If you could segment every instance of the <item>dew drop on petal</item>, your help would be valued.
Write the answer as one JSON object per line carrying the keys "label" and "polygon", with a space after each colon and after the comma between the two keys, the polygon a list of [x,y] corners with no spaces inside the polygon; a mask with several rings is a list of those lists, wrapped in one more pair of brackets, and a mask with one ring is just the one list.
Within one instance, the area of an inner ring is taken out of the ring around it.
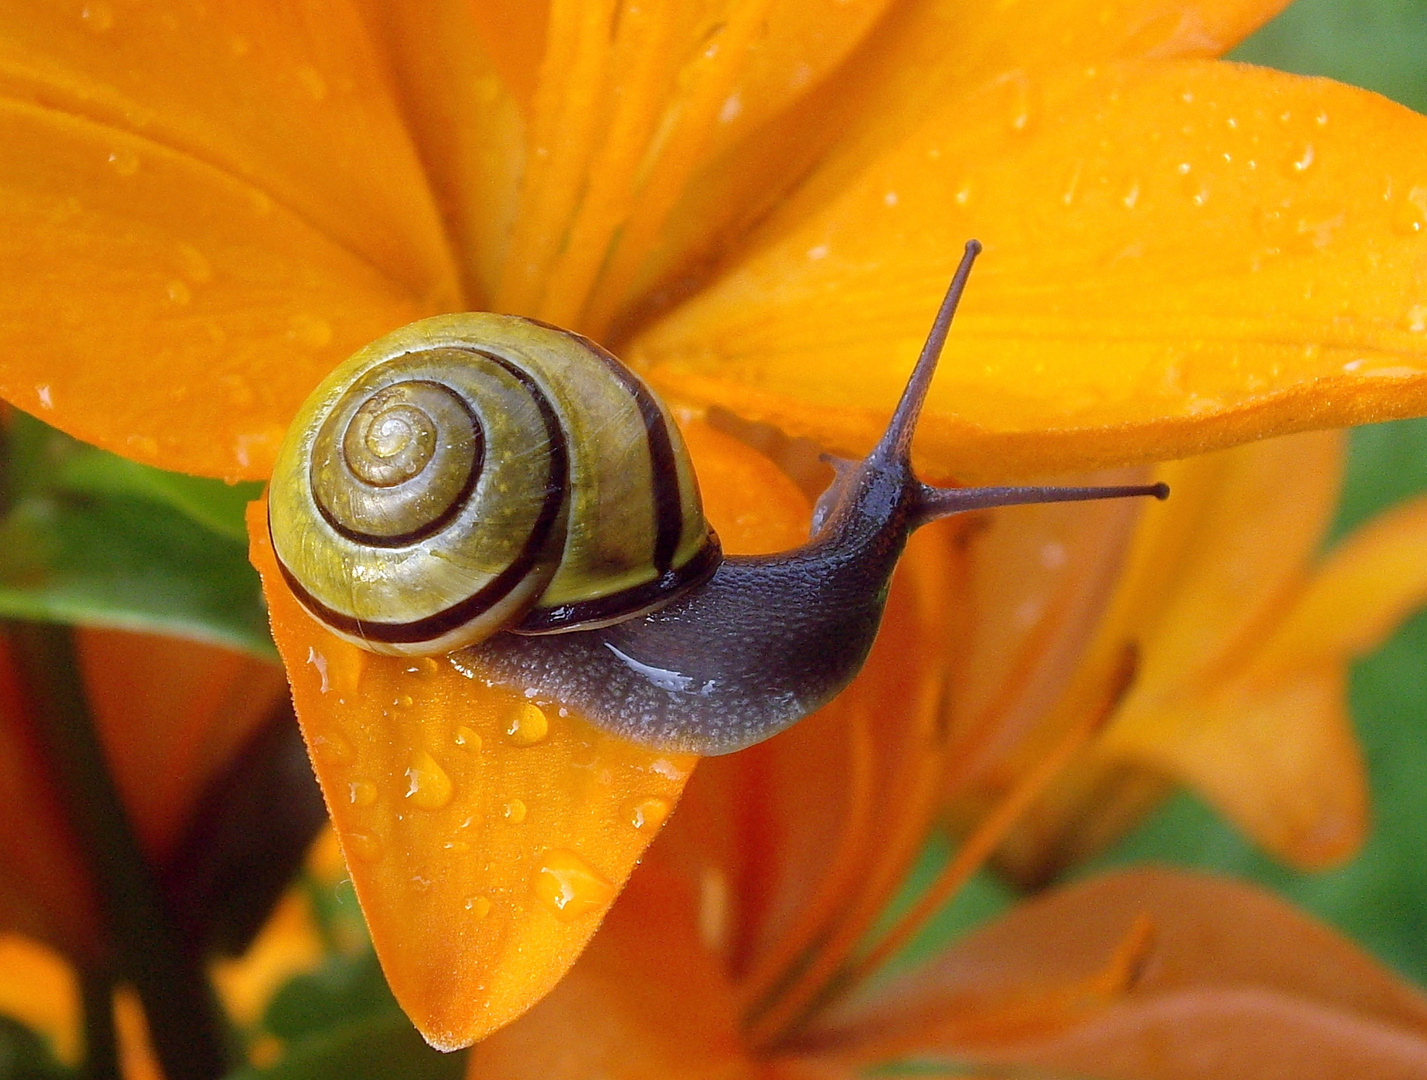
{"label": "dew drop on petal", "polygon": [[378,793],[376,786],[371,782],[363,780],[355,780],[348,785],[349,793],[349,800],[352,805],[359,807],[367,807],[372,805],[377,801]]}
{"label": "dew drop on petal", "polygon": [[384,854],[382,844],[376,836],[361,832],[349,832],[342,838],[344,851],[352,857],[367,863],[374,863],[380,861]]}
{"label": "dew drop on petal", "polygon": [[101,2],[93,2],[85,5],[81,11],[81,19],[85,27],[95,33],[104,33],[111,29],[114,23],[114,11],[109,4]]}
{"label": "dew drop on petal", "polygon": [[107,159],[110,166],[119,176],[128,177],[135,175],[138,171],[140,166],[138,155],[131,150],[125,149],[116,149],[109,154]]}
{"label": "dew drop on petal", "polygon": [[572,921],[582,916],[603,910],[615,897],[614,885],[576,853],[567,849],[555,849],[546,853],[535,873],[531,887],[535,897],[559,918],[565,921]]}
{"label": "dew drop on petal", "polygon": [[410,676],[422,678],[428,678],[438,673],[439,665],[434,657],[423,656],[416,658],[404,669],[404,673]]}
{"label": "dew drop on petal", "polygon": [[311,742],[313,754],[321,759],[334,764],[343,764],[351,761],[355,756],[355,751],[350,741],[338,732],[323,732],[314,736]]}
{"label": "dew drop on petal", "polygon": [[300,65],[296,72],[297,80],[307,92],[314,102],[322,102],[328,97],[329,88],[326,79],[313,67],[309,65]]}
{"label": "dew drop on petal", "polygon": [[412,754],[405,774],[408,784],[405,796],[414,805],[423,810],[438,810],[450,803],[453,793],[453,782],[437,761],[427,751],[417,751]]}
{"label": "dew drop on petal", "polygon": [[625,807],[626,818],[636,830],[657,829],[669,815],[670,805],[667,800],[656,797],[646,797],[632,800]]}
{"label": "dew drop on petal", "polygon": [[287,335],[288,339],[307,348],[318,349],[327,346],[333,338],[333,328],[328,321],[318,316],[307,313],[299,313],[290,317]]}
{"label": "dew drop on petal", "polygon": [[1391,226],[1394,232],[1405,236],[1418,235],[1427,230],[1427,187],[1414,187],[1407,195],[1396,202],[1391,211]]}
{"label": "dew drop on petal", "polygon": [[473,729],[465,725],[461,725],[456,729],[453,740],[457,746],[470,753],[478,753],[482,747],[482,740],[479,734]]}
{"label": "dew drop on petal", "polygon": [[503,817],[512,824],[519,824],[524,821],[527,813],[526,803],[519,799],[511,799],[503,805],[502,810]]}
{"label": "dew drop on petal", "polygon": [[467,898],[464,905],[466,910],[470,912],[475,919],[482,920],[488,915],[491,909],[491,903],[489,899],[481,896]]}
{"label": "dew drop on petal", "polygon": [[549,728],[548,718],[543,710],[532,702],[525,702],[515,707],[506,727],[505,734],[512,744],[525,747],[532,746],[544,740],[548,734]]}
{"label": "dew drop on petal", "polygon": [[1315,148],[1310,142],[1300,146],[1290,154],[1285,163],[1284,172],[1291,177],[1302,176],[1313,166],[1315,159]]}

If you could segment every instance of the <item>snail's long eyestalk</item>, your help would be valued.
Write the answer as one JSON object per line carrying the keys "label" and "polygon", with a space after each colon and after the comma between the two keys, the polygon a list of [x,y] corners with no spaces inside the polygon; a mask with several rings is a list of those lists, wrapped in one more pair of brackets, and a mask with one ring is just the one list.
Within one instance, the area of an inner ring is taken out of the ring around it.
{"label": "snail's long eyestalk", "polygon": [[1042,503],[1095,500],[1099,499],[1149,496],[1163,501],[1169,494],[1168,484],[1160,483],[1136,485],[1060,487],[1042,486],[960,488],[943,488],[921,484],[917,499],[916,518],[919,524],[964,511],[997,507]]}
{"label": "snail's long eyestalk", "polygon": [[911,443],[917,421],[973,264],[982,249],[981,243],[974,239],[967,242],[963,256],[945,295],[916,365],[883,437],[871,456],[886,461],[909,461]]}

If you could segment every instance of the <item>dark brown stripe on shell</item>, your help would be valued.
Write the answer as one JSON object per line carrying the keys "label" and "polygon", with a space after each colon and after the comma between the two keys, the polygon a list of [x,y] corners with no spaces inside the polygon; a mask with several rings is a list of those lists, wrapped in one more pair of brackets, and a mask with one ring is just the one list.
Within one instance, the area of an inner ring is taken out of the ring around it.
{"label": "dark brown stripe on shell", "polygon": [[528,389],[540,410],[550,445],[550,467],[547,473],[545,501],[521,552],[503,571],[474,594],[430,616],[406,622],[384,622],[363,620],[328,607],[311,595],[295,578],[279,555],[276,559],[281,574],[297,598],[316,618],[335,629],[361,639],[392,644],[411,644],[439,639],[506,597],[534,566],[559,516],[568,479],[568,447],[556,413],[538,384],[527,374],[500,357],[481,350],[469,349],[500,365]]}
{"label": "dark brown stripe on shell", "polygon": [[[430,537],[451,523],[463,510],[476,486],[484,463],[484,434],[478,419],[466,401],[447,387],[432,380],[404,380],[404,382],[425,384],[437,388],[455,400],[470,418],[475,446],[471,467],[461,488],[448,506],[438,515],[419,527],[406,533],[389,536],[364,533],[347,527],[333,515],[314,490],[312,500],[324,520],[338,534],[355,543],[378,548],[396,548],[410,545]],[[421,478],[419,474],[407,482],[414,482]]]}
{"label": "dark brown stripe on shell", "polygon": [[696,554],[680,566],[666,571],[654,580],[604,597],[546,608],[532,608],[521,622],[509,628],[509,632],[525,635],[550,634],[589,629],[645,614],[708,580],[722,563],[722,552],[716,536],[710,530],[707,544]]}
{"label": "dark brown stripe on shell", "polygon": [[582,335],[535,320],[528,320],[577,340],[599,358],[635,401],[644,425],[651,466],[654,542],[651,560],[661,576],[670,570],[684,530],[683,503],[674,449],[663,410],[646,385],[619,360],[601,346]]}

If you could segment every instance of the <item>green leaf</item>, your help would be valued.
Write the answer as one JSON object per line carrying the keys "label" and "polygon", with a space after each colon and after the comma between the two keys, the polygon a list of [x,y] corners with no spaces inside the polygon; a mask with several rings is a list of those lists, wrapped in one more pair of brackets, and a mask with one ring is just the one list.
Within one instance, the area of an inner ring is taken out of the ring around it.
{"label": "green leaf", "polygon": [[0,1080],[56,1080],[74,1075],[72,1071],[64,1068],[54,1060],[44,1039],[10,1017],[0,1016]]}
{"label": "green leaf", "polygon": [[159,470],[92,448],[86,448],[86,452],[77,454],[65,462],[58,476],[59,483],[65,490],[95,496],[128,496],[169,506],[207,530],[241,545],[247,545],[247,535],[244,517],[246,505],[261,495],[263,484],[254,482],[229,485],[221,481]]}
{"label": "green leaf", "polygon": [[269,1004],[262,1022],[263,1029],[284,1040],[308,1038],[350,1022],[355,1018],[374,1018],[393,1013],[400,1014],[400,1008],[391,994],[371,949],[366,948],[354,955],[332,955],[317,970],[296,976],[280,989]]}
{"label": "green leaf", "polygon": [[1231,54],[1232,58],[1297,73],[1327,76],[1381,93],[1420,111],[1427,110],[1427,67],[1422,58],[1427,55],[1427,4],[1420,0],[1299,0]]}
{"label": "green leaf", "polygon": [[403,1014],[389,1012],[334,1029],[291,1044],[283,1058],[267,1069],[245,1068],[229,1074],[228,1080],[389,1080],[398,1076],[404,1080],[460,1080],[465,1071],[465,1053],[444,1054],[429,1048]]}
{"label": "green leaf", "polygon": [[147,469],[77,442],[21,414],[11,427],[5,473],[8,504],[0,525],[0,617],[102,626],[182,636],[227,645],[267,657],[274,656],[257,576],[247,560],[245,534],[240,531],[241,507],[253,490]]}

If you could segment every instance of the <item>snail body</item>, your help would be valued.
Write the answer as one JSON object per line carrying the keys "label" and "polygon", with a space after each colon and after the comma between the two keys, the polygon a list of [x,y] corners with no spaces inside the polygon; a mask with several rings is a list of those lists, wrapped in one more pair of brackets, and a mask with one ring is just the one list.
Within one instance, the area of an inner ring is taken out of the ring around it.
{"label": "snail body", "polygon": [[650,746],[709,754],[732,752],[767,738],[831,700],[861,668],[877,632],[892,573],[912,530],[932,519],[980,507],[1131,495],[1167,496],[1165,485],[1101,488],[936,488],[918,482],[910,466],[910,443],[922,402],[979,245],[971,242],[885,436],[861,462],[836,462],[837,478],[818,503],[808,544],[766,557],[724,557],[704,520],[688,455],[668,413],[648,388],[604,350],[578,335],[512,316],[469,314],[426,319],[376,341],[335,371],[303,406],[279,455],[269,494],[269,526],[282,575],[311,614],[335,632],[372,650],[404,655],[456,653],[490,679],[572,705],[601,727]]}

